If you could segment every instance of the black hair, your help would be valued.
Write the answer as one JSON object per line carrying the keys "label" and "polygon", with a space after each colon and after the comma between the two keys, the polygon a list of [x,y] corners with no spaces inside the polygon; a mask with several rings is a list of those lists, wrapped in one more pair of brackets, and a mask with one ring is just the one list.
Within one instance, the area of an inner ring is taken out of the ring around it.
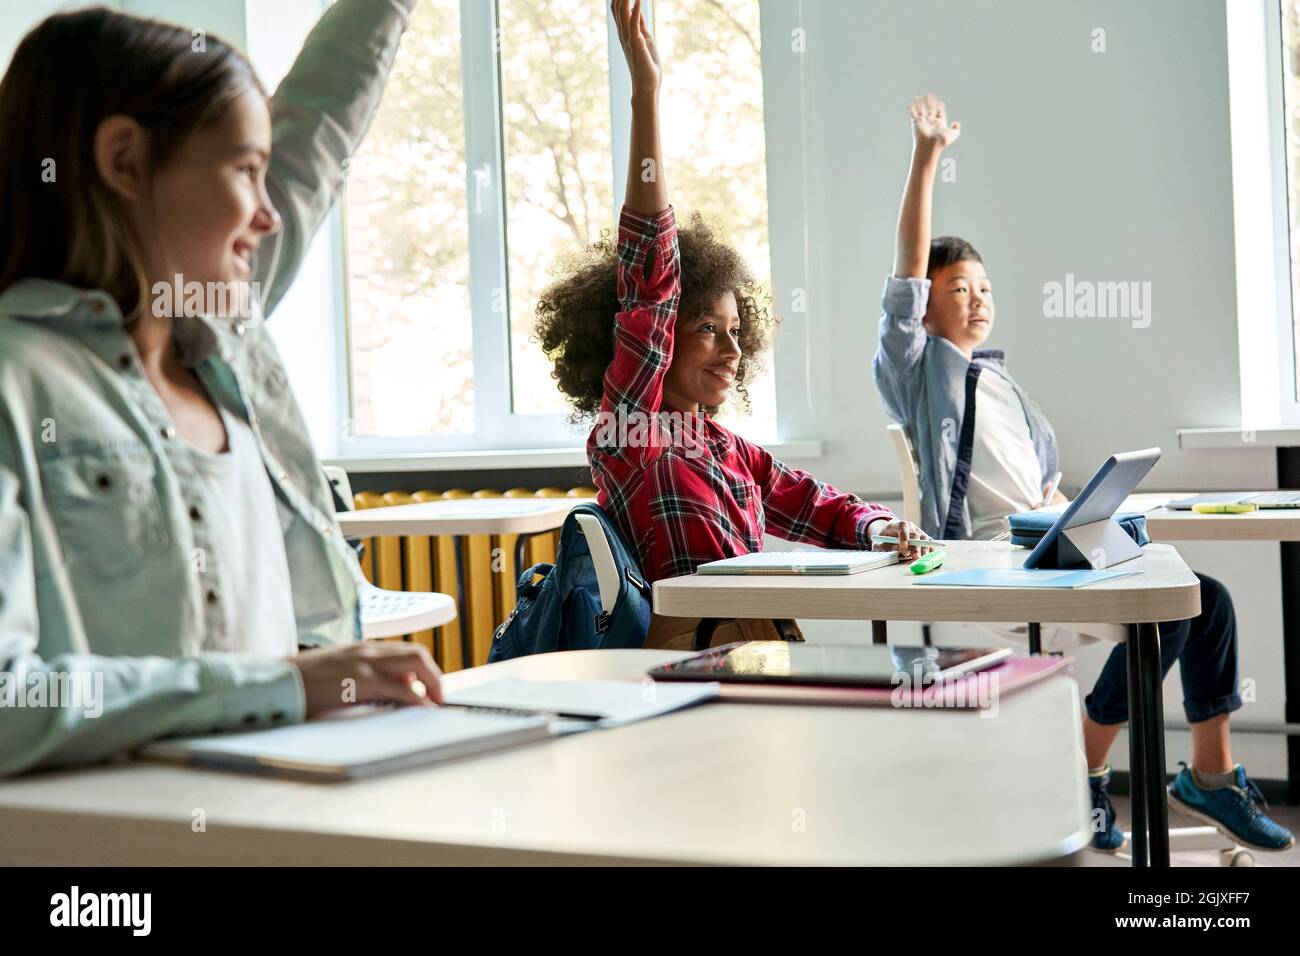
{"label": "black hair", "polygon": [[978,252],[969,242],[954,236],[944,236],[931,239],[926,277],[931,278],[937,270],[962,261],[974,261],[982,264],[983,260]]}

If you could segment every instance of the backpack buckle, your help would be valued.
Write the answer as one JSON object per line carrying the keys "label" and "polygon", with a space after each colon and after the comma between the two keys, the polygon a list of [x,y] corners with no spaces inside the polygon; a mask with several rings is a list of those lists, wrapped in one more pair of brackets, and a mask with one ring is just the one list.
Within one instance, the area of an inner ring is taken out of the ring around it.
{"label": "backpack buckle", "polygon": [[611,615],[606,612],[602,611],[596,615],[595,622],[595,628],[597,633],[603,633],[608,629],[611,619]]}

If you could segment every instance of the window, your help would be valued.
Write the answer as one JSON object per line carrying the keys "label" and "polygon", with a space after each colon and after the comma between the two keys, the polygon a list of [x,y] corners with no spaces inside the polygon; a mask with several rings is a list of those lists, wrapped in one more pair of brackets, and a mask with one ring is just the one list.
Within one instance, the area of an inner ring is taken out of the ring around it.
{"label": "window", "polygon": [[[352,165],[342,219],[348,373],[342,451],[349,454],[581,446],[586,430],[567,425],[568,408],[550,376],[550,365],[531,335],[534,305],[556,257],[597,240],[614,226],[625,173],[625,142],[630,119],[624,66],[605,4],[582,0],[421,0],[406,34],[374,125]],[[652,12],[660,45],[670,56],[663,93],[665,161],[674,205],[682,211],[698,210],[717,221],[762,281],[770,287],[764,118],[758,0],[656,0]],[[775,392],[771,371],[750,386],[753,415],[728,415],[727,425],[758,439],[775,438]]]}
{"label": "window", "polygon": [[[1289,236],[1290,248],[1291,300],[1293,304],[1300,304],[1300,184],[1300,0],[1281,0],[1284,125],[1285,131]],[[1293,399],[1300,401],[1300,311],[1296,311],[1292,324],[1292,340],[1295,374]]]}

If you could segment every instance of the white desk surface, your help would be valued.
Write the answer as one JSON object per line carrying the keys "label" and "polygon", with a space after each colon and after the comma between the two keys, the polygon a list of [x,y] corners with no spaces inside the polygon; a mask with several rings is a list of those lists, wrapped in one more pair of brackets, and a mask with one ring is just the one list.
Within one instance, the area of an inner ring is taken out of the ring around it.
{"label": "white desk surface", "polygon": [[[1059,676],[1005,697],[991,719],[974,712],[714,703],[623,728],[590,732],[437,766],[344,784],[313,784],[142,762],[30,775],[0,784],[0,865],[25,864],[616,864],[620,863],[763,864],[995,864],[1051,859],[1080,849],[1090,838],[1077,685]],[[508,675],[553,679],[636,679],[649,667],[682,654],[639,650],[558,653],[482,667],[446,676],[450,688]],[[201,809],[207,831],[194,833],[193,822]]]}
{"label": "white desk surface", "polygon": [[1169,500],[1186,497],[1194,493],[1146,493],[1133,495],[1126,499],[1120,510],[1146,513],[1148,533],[1154,541],[1180,541],[1191,540],[1214,541],[1300,541],[1300,509],[1266,509],[1244,514],[1200,514],[1190,511],[1172,511],[1162,506]]}
{"label": "white desk surface", "polygon": [[338,513],[337,517],[344,534],[351,537],[395,535],[449,535],[528,534],[558,529],[574,506],[592,499],[572,498],[484,498],[430,501]]}
{"label": "white desk surface", "polygon": [[[754,576],[690,575],[658,581],[654,586],[654,609],[659,614],[680,617],[802,618],[852,620],[913,620],[973,622],[1056,621],[1127,624],[1192,618],[1200,612],[1200,586],[1197,578],[1171,545],[1154,544],[1146,546],[1141,557],[1143,572],[1076,589],[919,586],[920,576],[911,573],[906,563],[844,576]],[[1020,569],[1029,552],[1005,542],[951,541],[941,543],[947,552],[943,572],[981,568]]]}

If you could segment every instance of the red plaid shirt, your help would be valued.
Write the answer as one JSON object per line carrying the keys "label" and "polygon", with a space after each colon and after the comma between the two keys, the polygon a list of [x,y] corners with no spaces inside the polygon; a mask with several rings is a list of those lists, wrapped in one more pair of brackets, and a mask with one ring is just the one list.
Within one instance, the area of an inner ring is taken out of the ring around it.
{"label": "red plaid shirt", "polygon": [[618,295],[622,311],[616,316],[614,357],[605,375],[601,417],[588,437],[587,450],[601,506],[611,515],[650,581],[692,573],[701,563],[762,550],[764,531],[787,540],[823,546],[870,550],[869,522],[894,517],[888,509],[837,490],[781,463],[764,450],[717,424],[709,415],[661,411],[663,379],[672,359],[674,329],[681,289],[680,262],[673,208],[650,218],[623,208],[618,237]]}

